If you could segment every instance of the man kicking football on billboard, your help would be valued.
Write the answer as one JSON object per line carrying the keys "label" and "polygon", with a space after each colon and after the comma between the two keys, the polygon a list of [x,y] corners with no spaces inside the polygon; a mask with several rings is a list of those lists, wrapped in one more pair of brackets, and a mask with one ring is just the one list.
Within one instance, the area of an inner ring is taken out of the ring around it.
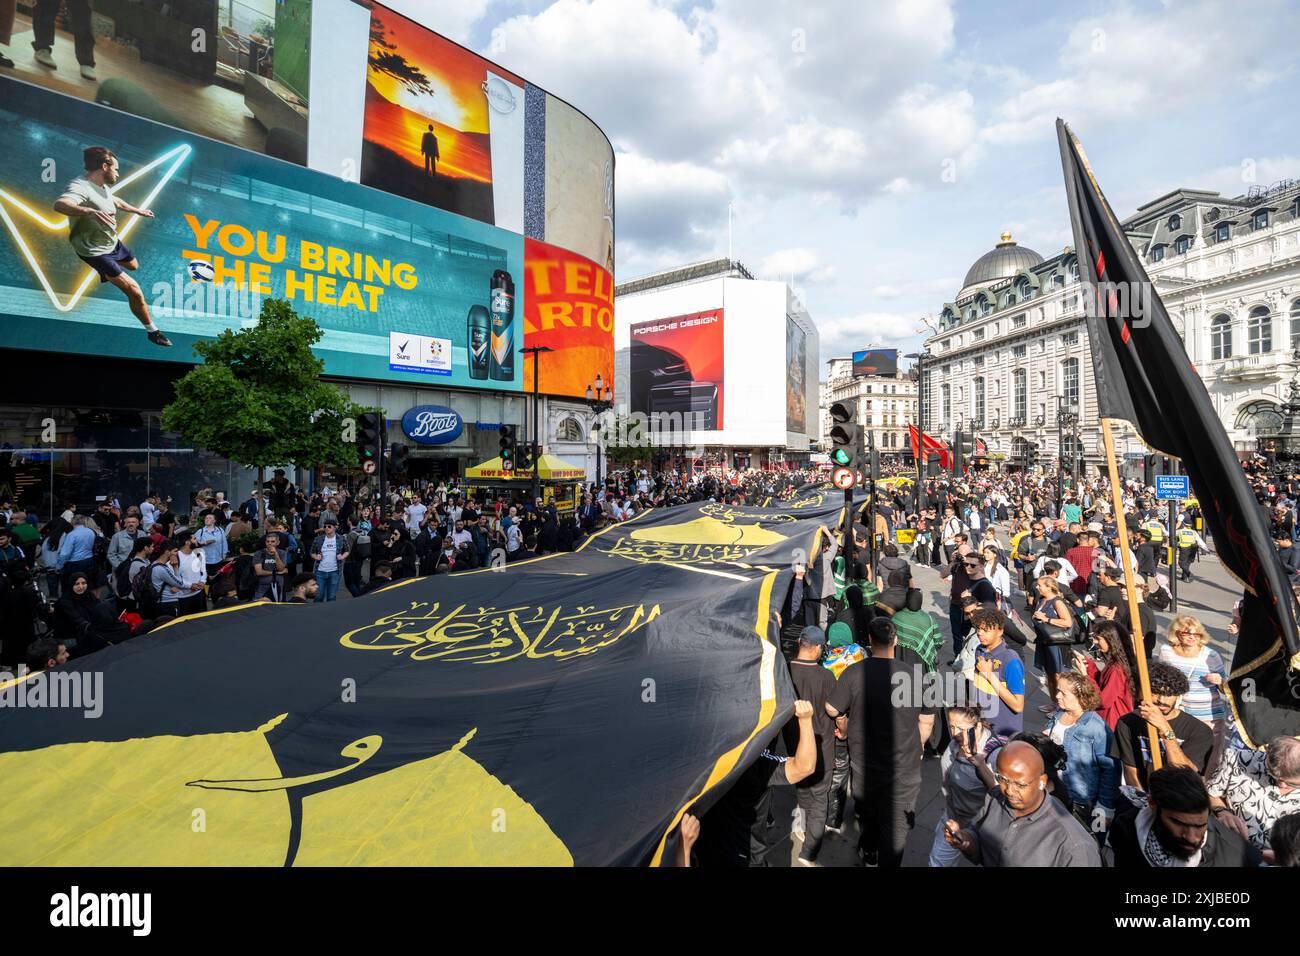
{"label": "man kicking football on billboard", "polygon": [[172,343],[153,323],[141,286],[125,270],[137,270],[139,264],[133,253],[116,235],[116,215],[118,210],[148,218],[154,218],[153,211],[135,208],[113,195],[110,188],[120,179],[118,160],[111,150],[102,146],[92,146],[84,151],[85,174],[71,182],[54,205],[56,211],[68,217],[70,229],[69,240],[75,253],[98,273],[102,282],[112,283],[124,292],[132,312],[145,328],[149,341],[168,348]]}

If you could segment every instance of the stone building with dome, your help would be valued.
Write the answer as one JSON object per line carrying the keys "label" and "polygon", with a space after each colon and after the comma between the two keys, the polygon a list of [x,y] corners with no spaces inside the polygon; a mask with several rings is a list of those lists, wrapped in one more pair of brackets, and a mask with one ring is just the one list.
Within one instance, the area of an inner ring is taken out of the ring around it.
{"label": "stone building with dome", "polygon": [[[1206,190],[1179,189],[1144,204],[1122,224],[1168,311],[1240,456],[1256,452],[1259,436],[1275,430],[1300,353],[1292,354],[1300,344],[1300,181],[1288,180],[1229,199]],[[955,298],[940,307],[936,333],[927,338],[921,385],[926,431],[947,438],[957,430],[972,431],[986,442],[993,462],[1014,462],[1029,442],[1035,446],[1040,464],[1056,458],[1061,450],[1081,457],[1091,472],[1104,460],[1077,260],[1070,246],[1048,258],[1003,234],[996,246],[973,262]],[[1117,451],[1129,461],[1139,461],[1146,449],[1131,429],[1116,430]],[[1058,429],[1058,415],[1077,424]]]}

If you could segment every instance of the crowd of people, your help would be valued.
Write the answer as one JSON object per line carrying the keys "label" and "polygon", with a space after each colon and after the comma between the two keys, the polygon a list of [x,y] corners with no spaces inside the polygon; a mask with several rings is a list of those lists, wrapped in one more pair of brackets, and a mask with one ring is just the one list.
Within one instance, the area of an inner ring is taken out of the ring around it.
{"label": "crowd of people", "polygon": [[10,501],[0,502],[0,668],[10,673],[56,665],[145,633],[174,618],[259,600],[299,603],[336,601],[341,591],[357,598],[406,577],[460,572],[575,549],[589,534],[655,507],[707,500],[752,503],[788,495],[815,477],[812,473],[727,472],[691,475],[630,469],[613,472],[599,487],[591,484],[577,506],[562,513],[553,497],[504,492],[488,497],[468,494],[457,480],[390,485],[382,497],[363,485],[354,492],[327,485],[309,494],[294,486],[282,469],[240,503],[211,488],[198,491],[187,509],[174,510],[172,500],[152,492],[136,505],[110,493],[85,508],[72,501],[46,522]]}
{"label": "crowd of people", "polygon": [[[818,866],[827,833],[843,830],[845,793],[852,796],[858,865],[900,866],[915,823],[926,759],[938,761],[939,814],[928,855],[929,866],[1104,866],[1150,867],[1300,865],[1300,738],[1283,736],[1249,749],[1237,733],[1223,690],[1229,670],[1204,621],[1186,608],[1162,624],[1156,612],[1170,608],[1170,575],[1189,581],[1195,560],[1212,552],[1195,499],[1178,503],[1171,528],[1169,506],[1138,480],[1124,481],[1118,515],[1103,475],[1058,493],[1054,474],[990,473],[916,481],[903,471],[881,482],[842,553],[837,532],[825,527],[808,567],[796,565],[791,591],[776,616],[800,713],[731,790],[699,818],[688,813],[679,844],[680,865],[772,865],[772,848],[790,836],[791,865]],[[1282,479],[1247,470],[1284,567],[1293,568],[1300,475]],[[1127,533],[1136,594],[1129,595],[1120,552],[1120,523]],[[791,822],[775,811],[774,787],[793,787]],[[1036,678],[1049,699],[1034,712],[1027,702]],[[1142,700],[1138,658],[1146,665],[1151,697]],[[805,736],[810,738],[811,767],[798,760]],[[921,577],[926,578],[935,600],[928,608]]]}
{"label": "crowd of people", "polygon": [[[1195,500],[1180,503],[1170,527],[1168,506],[1137,480],[1124,482],[1118,516],[1104,476],[1084,482],[1058,497],[1053,475],[982,474],[915,481],[903,472],[881,482],[857,515],[845,548],[838,529],[824,527],[775,615],[798,703],[789,725],[708,812],[682,821],[678,863],[692,865],[766,865],[788,832],[793,865],[818,866],[828,834],[842,833],[852,806],[860,865],[901,866],[922,794],[925,760],[935,760],[943,809],[929,843],[928,865],[1189,866],[1300,865],[1300,738],[1280,737],[1252,750],[1237,735],[1223,692],[1229,666],[1202,619],[1185,612],[1158,619],[1169,606],[1170,576],[1190,577],[1196,559],[1211,551]],[[183,512],[155,493],[127,506],[111,495],[85,510],[72,503],[49,521],[0,501],[0,666],[9,671],[55,667],[184,616],[252,601],[321,602],[365,595],[404,577],[457,572],[575,548],[589,535],[651,509],[702,501],[775,508],[825,477],[815,470],[678,472],[617,470],[565,514],[552,501],[522,494],[470,495],[454,480],[390,486],[384,495],[329,487],[304,494],[280,472],[244,502],[204,489]],[[1283,566],[1294,579],[1300,479],[1250,473]],[[1130,596],[1119,553],[1121,524],[1128,534],[1136,593]],[[793,808],[788,828],[774,811],[779,787],[791,787]],[[1036,678],[1049,701],[1036,709],[1027,704]],[[1151,698],[1141,699],[1138,660],[1145,662]]]}

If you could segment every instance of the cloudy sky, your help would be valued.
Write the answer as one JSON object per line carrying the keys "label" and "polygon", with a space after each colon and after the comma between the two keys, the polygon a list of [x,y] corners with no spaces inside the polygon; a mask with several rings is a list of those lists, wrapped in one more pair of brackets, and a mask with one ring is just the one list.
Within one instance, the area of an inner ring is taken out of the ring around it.
{"label": "cloudy sky", "polygon": [[911,350],[921,344],[921,320],[954,296],[970,263],[1010,230],[1017,241],[1049,257],[1070,241],[1053,121],[1060,114],[1077,130],[1110,203],[1121,216],[1177,186],[1216,189],[1230,195],[1300,174],[1295,118],[1300,8],[1293,0],[1167,0],[1089,0],[1067,5],[1018,0],[813,0],[803,3],[751,0],[429,0],[446,8],[442,31],[575,104],[603,127],[617,150],[618,279],[727,254],[728,203],[733,205],[733,255],[762,277],[790,276],[821,331],[822,360],[874,344]]}

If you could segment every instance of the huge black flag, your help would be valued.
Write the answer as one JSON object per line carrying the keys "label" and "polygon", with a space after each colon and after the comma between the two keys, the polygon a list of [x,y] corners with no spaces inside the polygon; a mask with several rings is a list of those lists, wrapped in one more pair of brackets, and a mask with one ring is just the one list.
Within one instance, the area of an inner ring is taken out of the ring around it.
{"label": "huge black flag", "polygon": [[1240,629],[1227,694],[1246,742],[1257,747],[1276,734],[1300,732],[1300,651],[1293,596],[1276,555],[1265,520],[1226,432],[1153,285],[1096,182],[1077,138],[1059,118],[1057,128],[1081,280],[1088,288],[1087,310],[1100,417],[1131,421],[1148,445],[1182,462],[1201,501],[1216,550],[1225,567],[1244,585],[1244,594]]}
{"label": "huge black flag", "polygon": [[0,806],[68,809],[17,814],[0,829],[0,865],[626,865],[664,862],[684,811],[701,814],[777,734],[793,710],[793,688],[779,651],[775,616],[791,578],[790,564],[838,509],[830,495],[813,494],[768,510],[709,504],[651,510],[590,537],[576,552],[521,560],[501,569],[409,579],[362,598],[305,606],[260,603],[196,615],[29,679],[0,680]]}

